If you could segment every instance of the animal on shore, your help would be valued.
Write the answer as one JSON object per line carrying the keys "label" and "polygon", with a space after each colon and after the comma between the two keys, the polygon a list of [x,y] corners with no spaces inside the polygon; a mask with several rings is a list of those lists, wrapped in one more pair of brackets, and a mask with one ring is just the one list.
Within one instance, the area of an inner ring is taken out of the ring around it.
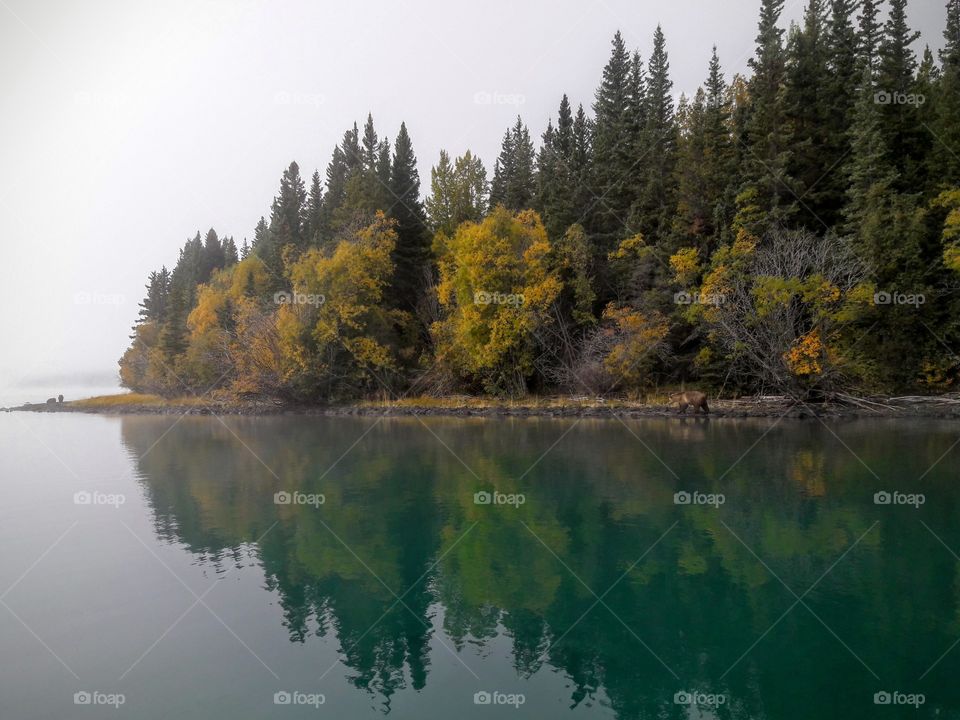
{"label": "animal on shore", "polygon": [[709,414],[709,408],[707,402],[707,395],[699,391],[685,391],[672,394],[669,396],[671,401],[677,403],[681,414],[685,413],[689,406],[694,407],[694,414],[699,409],[703,410],[704,414]]}
{"label": "animal on shore", "polygon": [[61,394],[59,394],[57,398],[57,400],[58,404],[62,404],[64,399],[63,395]]}
{"label": "animal on shore", "polygon": [[57,402],[56,398],[49,398],[45,401],[47,405],[52,405],[57,403]]}

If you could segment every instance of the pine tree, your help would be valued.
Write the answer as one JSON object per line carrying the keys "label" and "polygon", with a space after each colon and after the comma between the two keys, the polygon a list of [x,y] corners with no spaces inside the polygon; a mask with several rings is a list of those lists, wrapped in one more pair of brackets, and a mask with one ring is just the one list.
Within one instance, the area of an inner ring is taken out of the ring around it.
{"label": "pine tree", "polygon": [[319,246],[323,225],[323,194],[319,172],[315,171],[312,176],[310,189],[308,195],[304,218],[304,232],[308,246]]}
{"label": "pine tree", "polygon": [[762,0],[756,51],[748,63],[755,73],[748,82],[751,104],[747,120],[746,185],[739,199],[740,204],[746,200],[761,209],[758,227],[750,228],[760,234],[773,226],[785,223],[795,210],[794,200],[787,171],[790,156],[788,128],[783,99],[786,66],[782,40],[783,30],[777,26],[784,0]]}
{"label": "pine tree", "polygon": [[201,283],[207,282],[210,278],[214,270],[224,267],[226,263],[224,250],[215,230],[211,228],[205,237],[200,270],[197,281]]}
{"label": "pine tree", "polygon": [[427,233],[425,212],[420,199],[420,183],[416,159],[406,125],[402,123],[395,142],[392,164],[388,180],[391,194],[394,200],[390,215],[396,220],[397,241],[392,254],[394,273],[390,288],[389,299],[393,307],[409,309],[415,308],[422,291],[429,254],[429,238]]}
{"label": "pine tree", "polygon": [[850,130],[853,119],[857,96],[857,89],[861,74],[858,68],[857,32],[854,26],[854,15],[857,5],[856,0],[832,0],[830,20],[826,32],[826,46],[828,51],[826,86],[821,94],[821,101],[824,105],[823,118],[825,125],[823,135],[824,145],[822,149],[826,173],[817,182],[820,191],[818,212],[828,225],[835,226],[842,222],[842,214],[846,196],[846,176],[845,167],[849,163],[852,150],[850,143]]}
{"label": "pine tree", "polygon": [[880,7],[880,0],[861,0],[860,11],[858,18],[858,72],[862,78],[864,68],[868,69],[872,77],[876,77],[879,66],[879,55],[883,34],[883,28],[878,18]]}
{"label": "pine tree", "polygon": [[490,196],[491,205],[501,205],[514,212],[532,207],[536,194],[536,179],[534,147],[527,128],[519,116],[513,128],[507,130],[502,142],[501,151],[495,166],[494,176]]}
{"label": "pine tree", "polygon": [[946,26],[943,34],[945,43],[939,55],[942,66],[942,72],[932,104],[933,117],[932,128],[935,146],[944,151],[930,153],[928,161],[929,167],[927,174],[939,189],[960,185],[960,124],[957,120],[960,116],[960,0],[948,0]]}
{"label": "pine tree", "polygon": [[791,188],[798,196],[798,220],[815,233],[830,228],[835,220],[834,213],[840,209],[832,205],[828,186],[820,182],[844,156],[827,154],[831,140],[828,109],[834,89],[828,67],[828,49],[824,26],[825,20],[822,0],[809,0],[805,13],[803,28],[793,28],[788,44],[785,79],[784,108],[789,121],[789,140],[791,151],[787,173],[793,182]]}
{"label": "pine tree", "polygon": [[881,119],[875,99],[875,88],[869,64],[864,63],[853,123],[850,132],[852,150],[851,161],[846,169],[848,201],[844,211],[845,223],[844,228],[845,234],[863,241],[863,233],[878,197],[892,192],[891,188],[896,178],[895,170],[888,164],[886,147],[881,130]]}
{"label": "pine tree", "polygon": [[166,266],[163,266],[160,271],[154,271],[150,273],[146,287],[147,293],[144,299],[139,305],[137,325],[152,322],[161,324],[166,320],[171,278]]}
{"label": "pine tree", "polygon": [[890,160],[900,175],[898,188],[905,190],[918,186],[917,159],[922,153],[920,134],[928,132],[919,125],[916,105],[902,100],[913,93],[917,59],[910,46],[920,35],[908,28],[906,15],[906,0],[890,0],[890,12],[884,28],[884,34],[879,53],[878,88],[877,101],[881,103],[882,129]]}
{"label": "pine tree", "polygon": [[239,260],[238,249],[232,236],[225,239],[222,244],[224,260],[224,267],[229,267],[236,264]]}
{"label": "pine tree", "polygon": [[306,205],[306,191],[296,162],[292,162],[282,175],[279,192],[273,201],[268,231],[258,237],[255,242],[255,251],[264,261],[279,287],[284,276],[284,255],[289,254],[290,259],[294,259],[307,249],[307,243],[304,231],[304,220]]}
{"label": "pine tree", "polygon": [[666,240],[669,234],[671,216],[676,207],[676,199],[673,175],[676,163],[677,132],[672,94],[672,82],[669,77],[669,63],[662,28],[658,25],[654,34],[653,49],[648,66],[648,76],[646,84],[645,121],[641,142],[641,152],[634,162],[640,178],[636,200],[631,213],[631,231],[641,232],[648,243],[655,245]]}
{"label": "pine tree", "polygon": [[704,145],[705,156],[704,161],[705,191],[712,206],[712,216],[706,233],[712,240],[714,246],[721,241],[729,230],[735,210],[736,182],[735,170],[736,166],[731,137],[731,101],[715,46],[714,45],[708,69],[708,75],[705,85],[706,93],[704,127],[705,138]]}
{"label": "pine tree", "polygon": [[680,138],[677,153],[677,208],[674,214],[673,231],[677,244],[687,247],[697,247],[705,259],[716,248],[732,220],[734,192],[732,182],[732,156],[728,125],[730,113],[730,103],[715,46],[714,47],[704,88],[698,90],[691,104],[677,114]]}
{"label": "pine tree", "polygon": [[631,116],[631,59],[619,30],[612,40],[611,56],[604,68],[601,83],[595,95],[592,143],[592,176],[590,180],[590,189],[592,208],[587,226],[596,243],[599,254],[603,257],[626,232],[626,226],[635,192],[631,173],[634,169],[636,148],[630,141],[633,122]]}
{"label": "pine tree", "polygon": [[491,184],[490,199],[491,206],[507,205],[508,199],[508,182],[513,173],[514,147],[512,129],[508,128],[501,142],[501,149],[494,166],[494,176]]}
{"label": "pine tree", "polygon": [[568,97],[564,95],[559,106],[557,128],[548,121],[548,128],[543,137],[537,163],[538,190],[537,209],[541,211],[548,235],[552,240],[561,237],[572,224],[582,220],[582,209],[577,202],[578,186],[581,180],[576,171],[575,152],[574,119]]}

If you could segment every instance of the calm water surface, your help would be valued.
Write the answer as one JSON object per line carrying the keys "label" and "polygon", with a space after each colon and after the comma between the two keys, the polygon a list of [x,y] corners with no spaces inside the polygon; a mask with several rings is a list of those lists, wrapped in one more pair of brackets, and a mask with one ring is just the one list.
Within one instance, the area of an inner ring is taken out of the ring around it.
{"label": "calm water surface", "polygon": [[[323,418],[201,418],[2,414],[0,423],[0,718],[438,718],[793,718],[960,717],[960,496],[956,424],[927,421],[848,421],[843,423],[660,419],[621,421]],[[90,693],[94,703],[124,701],[121,706],[75,704],[75,693]],[[883,491],[900,493],[887,505],[874,500]]]}

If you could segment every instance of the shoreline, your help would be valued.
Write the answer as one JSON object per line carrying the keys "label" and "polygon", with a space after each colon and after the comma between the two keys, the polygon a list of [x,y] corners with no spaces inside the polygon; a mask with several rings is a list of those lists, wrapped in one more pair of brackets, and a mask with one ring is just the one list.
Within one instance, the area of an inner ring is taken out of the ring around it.
{"label": "shoreline", "polygon": [[921,418],[960,419],[960,398],[951,396],[891,398],[852,398],[844,402],[797,405],[782,397],[754,397],[726,400],[709,399],[710,413],[693,412],[692,408],[683,413],[666,401],[647,403],[572,397],[539,397],[521,401],[500,401],[484,398],[462,397],[404,399],[391,402],[364,401],[334,405],[297,405],[268,401],[246,401],[215,399],[204,401],[193,397],[169,399],[131,394],[98,397],[60,403],[28,403],[17,407],[1,408],[5,412],[82,413],[108,415],[147,415],[324,416],[391,416],[492,417],[599,418],[610,417],[721,418]]}

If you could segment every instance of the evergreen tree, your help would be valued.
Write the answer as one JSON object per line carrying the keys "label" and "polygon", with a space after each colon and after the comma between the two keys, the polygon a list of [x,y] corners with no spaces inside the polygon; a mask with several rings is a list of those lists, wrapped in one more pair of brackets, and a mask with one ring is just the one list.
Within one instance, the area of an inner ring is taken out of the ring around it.
{"label": "evergreen tree", "polygon": [[513,129],[508,129],[502,142],[501,152],[495,165],[494,177],[490,194],[490,205],[502,205],[509,210],[518,211],[532,207],[536,194],[535,153],[528,130],[519,115]]}
{"label": "evergreen tree", "polygon": [[656,245],[667,240],[673,211],[676,207],[675,185],[673,176],[676,163],[677,129],[675,122],[672,92],[672,82],[669,77],[669,65],[662,28],[658,25],[654,34],[653,49],[648,66],[648,76],[646,85],[645,122],[641,143],[642,150],[639,156],[636,169],[640,178],[637,196],[631,215],[631,230],[642,233],[648,243]]}
{"label": "evergreen tree", "polygon": [[777,25],[783,6],[783,0],[762,0],[756,51],[748,63],[754,72],[748,83],[751,103],[747,120],[746,185],[739,199],[741,206],[747,202],[759,207],[758,226],[751,229],[760,233],[773,226],[785,223],[794,211],[794,200],[787,171],[789,162],[789,129],[783,99],[786,65],[782,39],[783,31]]}
{"label": "evergreen tree", "polygon": [[860,8],[861,12],[858,16],[858,71],[861,75],[865,66],[870,72],[872,77],[876,77],[879,66],[879,58],[880,48],[883,36],[883,27],[879,19],[880,4],[879,0],[861,0]]}
{"label": "evergreen tree", "polygon": [[312,176],[305,210],[304,223],[304,232],[308,246],[319,246],[323,225],[323,194],[319,172],[315,171]]}
{"label": "evergreen tree", "polygon": [[391,255],[394,263],[394,274],[390,289],[389,299],[394,307],[414,309],[422,291],[429,253],[429,241],[426,225],[426,215],[420,199],[420,183],[416,159],[406,125],[402,123],[396,139],[389,178],[389,188],[394,200],[390,215],[396,220],[397,241]]}
{"label": "evergreen tree", "polygon": [[937,90],[931,103],[933,113],[932,132],[934,136],[934,147],[944,151],[931,153],[928,157],[928,175],[935,187],[944,188],[960,185],[960,124],[957,120],[960,116],[960,0],[948,0],[946,26],[944,32],[944,46],[939,55],[942,66],[942,74],[937,86]]}
{"label": "evergreen tree", "polygon": [[903,101],[907,96],[913,93],[917,59],[910,46],[920,35],[908,28],[906,15],[906,0],[890,0],[890,10],[879,52],[879,65],[877,81],[878,90],[876,101],[881,104],[882,128],[890,160],[900,175],[898,188],[905,190],[916,187],[918,183],[917,162],[921,143],[920,134],[928,132],[918,124],[917,104]]}
{"label": "evergreen tree", "polygon": [[551,239],[560,238],[572,224],[582,220],[582,209],[577,202],[578,185],[582,181],[576,171],[575,151],[574,120],[568,97],[564,94],[559,107],[557,128],[553,128],[552,123],[548,123],[548,128],[544,135],[537,163],[538,192],[537,205],[543,216],[544,224]]}
{"label": "evergreen tree", "polygon": [[200,270],[197,281],[201,283],[207,282],[210,278],[214,270],[220,269],[225,266],[225,253],[217,234],[212,227],[205,237]]}
{"label": "evergreen tree", "polygon": [[731,136],[731,102],[715,45],[708,68],[704,117],[704,162],[705,192],[712,205],[712,216],[704,234],[712,238],[714,244],[719,243],[728,231],[734,215],[736,189],[735,162]]}
{"label": "evergreen tree", "polygon": [[784,107],[789,120],[789,139],[791,151],[787,173],[792,180],[792,190],[799,195],[798,221],[816,233],[830,228],[836,219],[835,214],[840,210],[829,194],[830,187],[820,181],[844,158],[828,153],[831,141],[829,107],[835,87],[828,66],[829,50],[825,33],[824,0],[809,0],[805,13],[803,28],[793,28],[788,44],[785,80]]}
{"label": "evergreen tree", "polygon": [[861,74],[858,64],[858,40],[853,18],[857,5],[856,0],[832,0],[830,20],[826,32],[826,45],[828,53],[826,87],[820,95],[820,102],[824,105],[823,118],[825,125],[823,135],[823,152],[825,171],[817,183],[820,190],[818,212],[828,225],[834,226],[842,222],[842,214],[846,196],[846,167],[851,157],[850,132],[857,96],[857,89]]}
{"label": "evergreen tree", "polygon": [[160,271],[154,271],[150,273],[146,287],[147,293],[143,301],[139,303],[137,325],[151,322],[162,324],[166,319],[170,288],[170,273],[164,265]]}
{"label": "evergreen tree", "polygon": [[232,236],[225,239],[222,244],[222,249],[224,260],[223,267],[229,267],[235,264],[239,261],[238,251],[233,237]]}
{"label": "evergreen tree", "polygon": [[896,177],[895,170],[888,164],[886,147],[881,131],[881,119],[875,99],[875,89],[869,64],[864,64],[854,118],[850,131],[852,151],[851,160],[847,168],[847,189],[848,202],[844,210],[846,234],[861,240],[871,214],[879,197],[890,192]]}
{"label": "evergreen tree", "polygon": [[270,220],[267,232],[257,234],[254,246],[255,251],[264,261],[279,288],[284,276],[284,255],[288,254],[290,259],[294,259],[307,249],[307,243],[304,231],[304,220],[306,205],[306,191],[296,162],[292,162],[282,175],[279,192],[272,203]]}
{"label": "evergreen tree", "polygon": [[631,77],[632,61],[619,30],[612,40],[611,56],[604,68],[601,83],[597,90],[593,107],[594,119],[592,139],[592,175],[590,179],[591,211],[587,224],[589,232],[594,238],[600,255],[604,256],[626,232],[626,224],[634,198],[632,172],[637,161],[635,157],[636,149],[630,141],[635,120],[631,115],[633,100],[631,93]]}
{"label": "evergreen tree", "polygon": [[709,65],[708,75],[704,88],[699,89],[692,103],[682,112],[678,110],[679,139],[677,155],[677,209],[674,215],[674,233],[678,244],[687,247],[697,247],[705,259],[717,247],[732,219],[734,188],[731,179],[733,169],[729,132],[730,102],[715,47]]}

